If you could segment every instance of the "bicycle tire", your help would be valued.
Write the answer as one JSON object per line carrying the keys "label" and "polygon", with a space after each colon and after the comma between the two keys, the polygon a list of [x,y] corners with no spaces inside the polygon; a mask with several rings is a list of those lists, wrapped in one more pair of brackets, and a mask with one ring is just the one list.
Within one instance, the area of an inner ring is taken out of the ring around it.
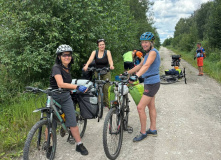
{"label": "bicycle tire", "polygon": [[[119,121],[119,117],[120,116],[116,115],[116,108],[111,108],[107,114],[107,115],[104,122],[103,131],[103,147],[106,155],[109,159],[113,160],[117,158],[120,152],[122,144],[123,138],[123,128],[122,121],[120,120],[121,122],[120,127],[116,125],[116,136],[117,135],[119,134],[119,138],[116,151],[115,150],[113,154],[111,153],[110,152],[110,146],[108,144],[108,134],[111,135],[113,135],[107,132],[108,129],[110,133],[111,132],[110,129],[115,129],[110,125],[109,124],[109,119],[111,122],[111,124],[114,124],[115,123],[112,123],[112,118],[113,119],[115,118],[113,117],[112,117],[115,113],[117,122]],[[117,133],[118,132],[119,130],[119,133]]]}
{"label": "bicycle tire", "polygon": [[99,87],[98,98],[98,117],[100,120],[103,116],[103,96],[102,89],[103,88]]}
{"label": "bicycle tire", "polygon": [[[46,157],[47,154],[43,145],[44,145],[43,140],[42,142],[42,146],[38,146],[38,143],[37,146],[39,148],[35,148],[35,150],[38,150],[38,153],[33,153],[37,151],[32,152],[32,147],[30,150],[30,146],[32,142],[32,139],[35,143],[35,141],[34,137],[36,132],[39,130],[42,134],[41,136],[43,136],[44,132],[42,132],[42,128],[44,125],[47,126],[48,122],[47,120],[40,120],[33,126],[29,132],[29,133],[26,140],[23,151],[23,158],[24,160],[35,159],[37,160],[37,157],[31,157],[30,153],[33,154],[35,154],[40,157],[41,155],[40,153],[43,152],[42,154],[43,157],[38,159],[45,159],[43,158],[44,156],[46,160],[47,159],[53,160],[55,156],[57,142],[56,129],[52,124],[52,133],[51,137],[53,144],[51,150],[50,156]],[[39,134],[38,133],[38,137],[39,139]]]}
{"label": "bicycle tire", "polygon": [[[126,115],[124,116],[123,117],[127,116],[126,117],[126,120],[124,117],[123,123],[124,127],[124,130],[127,130],[128,126],[128,124],[129,114],[127,112],[123,114]],[[128,97],[128,93],[127,95],[124,95],[123,98],[124,109],[127,109],[125,110],[129,109]]]}

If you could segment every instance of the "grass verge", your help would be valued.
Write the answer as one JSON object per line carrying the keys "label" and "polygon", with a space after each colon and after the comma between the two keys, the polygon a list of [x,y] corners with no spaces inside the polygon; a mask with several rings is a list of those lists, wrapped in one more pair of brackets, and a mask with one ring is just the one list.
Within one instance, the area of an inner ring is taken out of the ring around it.
{"label": "grass verge", "polygon": [[[204,65],[203,69],[205,73],[209,75],[211,77],[218,81],[220,84],[221,82],[221,60],[215,60],[210,57],[206,57],[204,61]],[[166,47],[171,50],[175,53],[181,55],[183,59],[187,61],[189,63],[196,68],[198,68],[196,60],[194,60],[194,53],[190,53],[178,50],[168,46]]]}
{"label": "grass verge", "polygon": [[22,154],[23,149],[26,138],[29,131],[34,124],[38,121],[40,117],[40,113],[33,113],[33,110],[42,106],[46,99],[45,95],[44,95],[22,94],[17,96],[19,100],[18,100],[14,102],[9,105],[1,105],[0,115],[0,133],[1,131],[0,138],[0,159],[13,159],[16,157],[20,157]]}

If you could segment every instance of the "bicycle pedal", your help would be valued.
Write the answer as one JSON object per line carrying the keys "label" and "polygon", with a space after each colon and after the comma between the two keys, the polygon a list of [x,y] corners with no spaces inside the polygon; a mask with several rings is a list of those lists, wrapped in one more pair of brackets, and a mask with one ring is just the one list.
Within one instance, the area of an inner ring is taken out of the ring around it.
{"label": "bicycle pedal", "polygon": [[129,133],[133,133],[133,128],[129,126],[127,128],[127,132]]}
{"label": "bicycle pedal", "polygon": [[67,134],[66,133],[65,131],[61,126],[60,132],[60,136],[63,137]]}
{"label": "bicycle pedal", "polygon": [[69,142],[69,143],[74,145],[76,142],[74,138],[70,137],[71,138],[68,138],[67,142]]}

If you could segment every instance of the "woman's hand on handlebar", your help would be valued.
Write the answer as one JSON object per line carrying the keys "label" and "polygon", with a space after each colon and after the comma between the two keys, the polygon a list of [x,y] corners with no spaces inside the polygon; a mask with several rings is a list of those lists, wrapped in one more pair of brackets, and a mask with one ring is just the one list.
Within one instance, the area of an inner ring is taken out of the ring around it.
{"label": "woman's hand on handlebar", "polygon": [[113,70],[114,70],[114,66],[110,66],[110,69]]}
{"label": "woman's hand on handlebar", "polygon": [[81,92],[83,93],[87,92],[88,88],[84,86],[80,85],[79,86],[78,85],[76,89]]}
{"label": "woman's hand on handlebar", "polygon": [[86,64],[83,68],[84,71],[87,71],[88,67]]}
{"label": "woman's hand on handlebar", "polygon": [[138,76],[136,75],[132,76],[130,76],[129,81],[129,83],[132,83],[138,80]]}

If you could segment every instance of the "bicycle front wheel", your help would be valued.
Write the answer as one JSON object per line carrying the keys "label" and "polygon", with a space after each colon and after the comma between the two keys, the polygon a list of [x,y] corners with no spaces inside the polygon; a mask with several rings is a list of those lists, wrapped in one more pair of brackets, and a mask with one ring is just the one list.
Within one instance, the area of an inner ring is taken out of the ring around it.
{"label": "bicycle front wheel", "polygon": [[110,159],[113,160],[117,158],[120,152],[122,144],[123,136],[123,129],[121,117],[116,113],[116,108],[111,108],[113,109],[110,109],[106,117],[104,122],[103,133],[103,145],[106,156]]}
{"label": "bicycle front wheel", "polygon": [[[48,121],[46,120],[41,120],[35,124],[30,131],[27,137],[23,151],[23,159],[26,160],[33,160],[31,159],[40,160],[46,160],[48,159],[53,160],[55,155],[56,149],[57,140],[56,135],[56,128],[53,124],[52,127],[52,129],[50,135],[48,131],[49,130],[48,125]],[[50,143],[51,144],[47,145],[47,137],[50,136]]]}
{"label": "bicycle front wheel", "polygon": [[98,97],[98,118],[102,118],[103,114],[103,97],[102,88],[99,88]]}

